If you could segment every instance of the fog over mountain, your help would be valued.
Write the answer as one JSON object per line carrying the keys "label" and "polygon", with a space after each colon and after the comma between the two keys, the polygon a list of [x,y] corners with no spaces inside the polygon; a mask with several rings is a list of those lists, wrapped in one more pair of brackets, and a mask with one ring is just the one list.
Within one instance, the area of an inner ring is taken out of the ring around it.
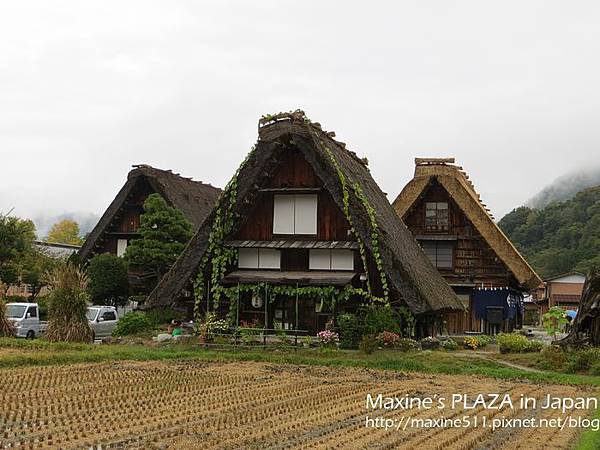
{"label": "fog over mountain", "polygon": [[544,207],[553,202],[558,201],[565,201],[574,197],[577,192],[587,188],[600,185],[600,166],[595,166],[566,174],[558,178],[539,192],[539,193],[526,202],[526,206],[539,209]]}

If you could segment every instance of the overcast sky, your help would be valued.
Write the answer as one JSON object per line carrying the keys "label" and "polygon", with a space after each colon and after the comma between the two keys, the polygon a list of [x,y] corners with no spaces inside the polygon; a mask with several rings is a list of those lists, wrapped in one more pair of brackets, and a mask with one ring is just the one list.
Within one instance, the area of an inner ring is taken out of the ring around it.
{"label": "overcast sky", "polygon": [[600,164],[600,3],[596,2],[376,1],[163,1],[53,1],[2,1],[0,11],[0,211],[40,220],[64,214],[100,215],[122,185],[132,164],[147,163],[223,187],[257,138],[257,119],[263,114],[300,108],[360,155],[368,156],[373,176],[392,201],[413,174],[415,156],[456,156],[497,218],[528,199],[558,176],[585,166]]}

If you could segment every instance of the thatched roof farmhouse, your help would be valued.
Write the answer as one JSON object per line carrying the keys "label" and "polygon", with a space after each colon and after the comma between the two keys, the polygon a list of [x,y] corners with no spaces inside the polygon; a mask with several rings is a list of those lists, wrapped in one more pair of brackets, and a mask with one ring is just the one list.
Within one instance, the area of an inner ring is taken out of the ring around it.
{"label": "thatched roof farmhouse", "polygon": [[[196,312],[211,305],[211,297],[220,297],[227,286],[256,292],[252,286],[265,285],[280,294],[273,307],[273,318],[268,311],[264,317],[269,321],[286,321],[293,312],[282,297],[283,286],[296,287],[296,291],[284,291],[291,295],[307,294],[303,287],[321,289],[312,291],[319,297],[325,288],[345,289],[353,295],[406,307],[415,315],[438,315],[444,312],[462,310],[462,306],[452,290],[429,261],[372,177],[365,161],[334,139],[335,133],[323,131],[318,123],[311,123],[301,111],[262,117],[259,123],[259,139],[222,194],[216,207],[199,229],[179,258],[149,297],[148,304],[154,306],[190,301],[195,290]],[[303,304],[310,319],[296,318],[296,325],[318,330],[324,321],[315,317],[314,299],[307,298]],[[248,304],[240,308],[252,317],[253,308]],[[263,309],[254,312],[261,317]]]}
{"label": "thatched roof farmhouse", "polygon": [[142,204],[151,193],[158,193],[166,200],[168,204],[180,210],[196,229],[200,226],[212,209],[221,191],[220,189],[204,183],[183,177],[168,170],[162,170],[146,165],[137,165],[129,172],[126,182],[117,194],[85,241],[79,252],[80,258],[84,261],[88,260],[96,254],[103,253],[110,253],[122,255],[127,245],[128,240],[135,238],[139,224],[139,216],[143,211]]}
{"label": "thatched roof farmhouse", "polygon": [[[468,330],[494,332],[518,327],[522,295],[543,285],[542,280],[497,225],[490,211],[482,201],[465,171],[454,163],[454,158],[416,158],[414,178],[405,186],[392,204],[398,215],[403,220],[443,276],[454,289],[470,312],[470,316],[455,320],[455,332]],[[499,316],[498,309],[504,309]]]}

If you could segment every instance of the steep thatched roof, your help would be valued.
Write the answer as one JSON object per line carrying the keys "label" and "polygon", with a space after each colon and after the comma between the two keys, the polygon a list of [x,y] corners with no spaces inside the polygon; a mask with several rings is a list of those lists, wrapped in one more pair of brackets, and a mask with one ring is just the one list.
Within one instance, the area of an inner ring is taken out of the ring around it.
{"label": "steep thatched roof", "polygon": [[570,334],[561,341],[561,345],[577,348],[587,344],[591,344],[595,346],[600,346],[600,269],[592,269],[588,275],[585,282],[577,314],[572,324]]}
{"label": "steep thatched roof", "polygon": [[146,165],[136,165],[129,173],[126,182],[104,213],[84,243],[79,252],[81,259],[85,260],[93,255],[94,249],[98,241],[110,226],[115,216],[119,211],[128,197],[133,191],[137,183],[142,180],[146,180],[154,191],[162,196],[172,206],[180,210],[189,221],[193,224],[195,229],[199,227],[212,209],[221,191],[220,189],[204,183],[183,177],[168,170],[162,170]]}
{"label": "steep thatched roof", "polygon": [[521,285],[528,289],[533,289],[543,284],[540,278],[498,226],[486,205],[481,200],[468,176],[460,167],[453,164],[454,159],[427,159],[415,158],[416,165],[414,178],[407,184],[395,200],[393,206],[399,216],[404,218],[434,180],[441,184],[490,246],[514,275]]}
{"label": "steep thatched roof", "polygon": [[[327,148],[334,157],[341,171],[350,183],[359,183],[368,202],[375,209],[380,235],[380,251],[385,273],[389,280],[392,291],[400,295],[412,311],[417,314],[445,310],[463,310],[459,300],[422,251],[407,228],[398,218],[386,197],[372,178],[365,161],[346,149],[344,144],[333,139],[334,133],[323,132],[318,123],[309,123],[302,111],[263,118],[259,123],[259,140],[253,152],[240,170],[237,183],[237,203],[234,207],[234,213],[243,218],[251,211],[260,187],[265,185],[279,164],[279,158],[285,150],[290,148],[300,152],[323,183],[323,188],[328,191],[339,208],[343,209],[343,193],[337,170],[327,153]],[[207,240],[215,215],[215,211],[200,228],[181,255],[150,296],[149,303],[155,305],[171,303],[194,275],[207,246]],[[359,201],[351,195],[349,209],[356,231],[364,242],[368,251],[373,252],[368,217]]]}

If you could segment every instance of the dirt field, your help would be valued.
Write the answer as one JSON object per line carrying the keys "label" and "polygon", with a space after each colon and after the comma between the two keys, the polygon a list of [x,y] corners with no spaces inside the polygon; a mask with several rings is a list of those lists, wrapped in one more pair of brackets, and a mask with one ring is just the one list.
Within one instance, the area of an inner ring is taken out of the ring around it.
{"label": "dirt field", "polygon": [[[344,369],[247,363],[154,362],[117,362],[103,364],[0,370],[0,448],[80,448],[98,444],[105,448],[165,448],[242,449],[328,448],[481,449],[566,449],[575,441],[578,431],[573,429],[506,429],[495,432],[481,427],[391,430],[369,428],[365,427],[366,411],[366,394],[426,396],[434,393],[449,396],[453,393],[510,392],[515,399],[521,394],[538,397],[543,395],[578,396],[589,394],[586,389],[500,381],[492,379],[444,375],[404,374],[363,369]],[[558,412],[551,413],[539,410],[530,413],[480,410],[475,411],[447,410],[444,416],[461,417],[466,414],[492,417],[560,416]],[[440,411],[410,412],[411,417],[440,417]],[[383,414],[387,418],[406,416],[406,412],[395,411]]]}

